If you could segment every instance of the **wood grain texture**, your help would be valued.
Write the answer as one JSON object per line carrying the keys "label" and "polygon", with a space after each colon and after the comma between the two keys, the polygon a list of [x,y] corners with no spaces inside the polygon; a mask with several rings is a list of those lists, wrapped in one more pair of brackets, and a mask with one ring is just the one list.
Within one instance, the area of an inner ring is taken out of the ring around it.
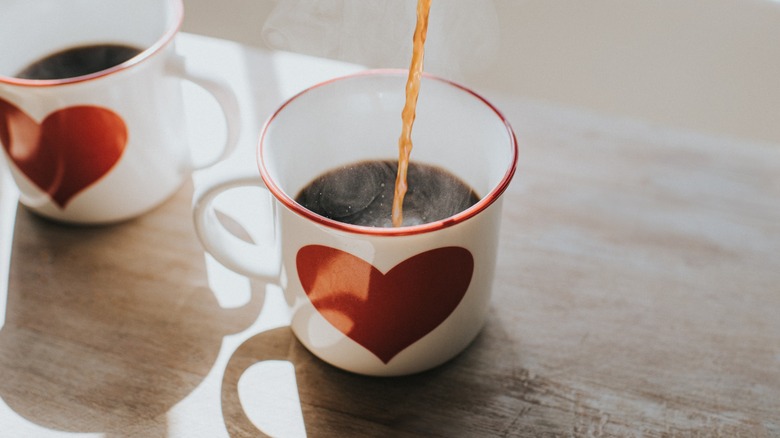
{"label": "wood grain texture", "polygon": [[[0,437],[13,437],[28,429],[19,418],[49,432],[95,432],[110,437],[151,436],[262,436],[240,395],[240,379],[252,365],[278,359],[292,364],[307,436],[482,437],[780,437],[780,147],[695,134],[492,94],[487,95],[507,114],[521,140],[521,164],[514,182],[506,194],[493,302],[487,326],[469,349],[445,366],[418,375],[388,379],[363,377],[336,370],[310,355],[284,326],[259,329],[254,325],[273,293],[256,284],[248,304],[233,310],[221,307],[210,289],[203,253],[190,224],[191,185],[183,188],[171,201],[140,219],[109,227],[67,227],[39,219],[20,207],[15,217],[5,324],[0,332],[0,397],[10,410],[0,410]],[[172,419],[184,403],[209,414],[187,417],[192,425],[186,434]],[[270,63],[268,53],[246,50],[250,64]],[[270,102],[261,102],[257,111],[271,110]],[[258,96],[267,84],[252,83]]]}
{"label": "wood grain texture", "polygon": [[510,114],[526,147],[520,176],[511,193],[518,197],[507,206],[501,261],[496,301],[505,303],[500,316],[518,337],[518,351],[527,370],[570,400],[569,408],[558,411],[559,418],[572,427],[568,432],[615,436],[773,436],[780,434],[780,326],[777,319],[780,299],[780,148],[768,145],[752,145],[613,119],[601,119],[575,112],[534,105]]}

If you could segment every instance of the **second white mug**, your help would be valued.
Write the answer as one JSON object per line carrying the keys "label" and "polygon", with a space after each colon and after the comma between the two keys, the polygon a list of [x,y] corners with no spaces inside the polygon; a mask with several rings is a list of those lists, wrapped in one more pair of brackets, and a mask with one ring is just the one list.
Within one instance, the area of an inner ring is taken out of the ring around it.
{"label": "second white mug", "polygon": [[[0,2],[0,106],[0,150],[21,192],[21,202],[36,213],[59,221],[87,224],[116,222],[137,216],[157,206],[177,191],[193,169],[187,137],[181,80],[194,82],[214,95],[225,116],[227,136],[220,159],[232,150],[238,138],[239,120],[237,100],[230,86],[215,78],[193,72],[176,52],[175,42],[183,17],[182,0],[83,0],[75,3],[54,0]],[[100,44],[122,45],[137,49],[138,53],[126,61],[99,71],[70,77],[46,78],[21,78],[19,73],[38,60],[68,49]]]}

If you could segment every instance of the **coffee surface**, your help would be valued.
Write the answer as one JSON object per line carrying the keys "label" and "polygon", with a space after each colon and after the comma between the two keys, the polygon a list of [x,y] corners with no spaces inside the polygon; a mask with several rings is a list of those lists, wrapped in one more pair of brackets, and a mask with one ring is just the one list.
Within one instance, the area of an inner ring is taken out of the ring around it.
{"label": "coffee surface", "polygon": [[[314,180],[297,195],[296,201],[304,207],[317,214],[343,223],[375,227],[393,227],[392,213],[395,184],[398,167],[397,162],[389,161],[365,161],[345,166],[328,172]],[[409,187],[403,202],[403,226],[417,225],[447,218],[460,212],[475,204],[479,199],[476,193],[465,183],[444,169],[434,166],[417,163],[410,163],[407,175]]]}
{"label": "coffee surface", "polygon": [[142,50],[130,46],[114,44],[100,44],[75,47],[63,50],[47,56],[29,65],[16,75],[18,78],[40,80],[63,79],[87,75],[111,68],[124,62],[139,54]]}

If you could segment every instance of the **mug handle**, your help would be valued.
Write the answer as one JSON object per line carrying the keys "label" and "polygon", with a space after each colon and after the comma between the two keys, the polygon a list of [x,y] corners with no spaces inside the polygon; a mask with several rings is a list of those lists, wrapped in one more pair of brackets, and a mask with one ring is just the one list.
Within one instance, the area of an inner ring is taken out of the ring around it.
{"label": "mug handle", "polygon": [[281,267],[281,254],[275,216],[275,206],[273,202],[268,203],[274,237],[273,242],[250,243],[241,239],[227,229],[218,217],[214,202],[219,195],[233,189],[248,187],[267,189],[259,175],[246,173],[237,175],[231,172],[223,171],[222,173],[212,174],[208,181],[204,181],[203,188],[194,195],[193,218],[196,233],[206,251],[227,268],[242,275],[274,283],[278,283]]}
{"label": "mug handle", "polygon": [[178,55],[174,55],[173,60],[168,65],[168,73],[195,84],[208,92],[215,98],[223,113],[226,129],[226,137],[224,146],[221,153],[216,157],[201,164],[193,165],[191,170],[198,170],[209,167],[229,156],[237,147],[240,134],[240,112],[238,100],[234,91],[226,82],[203,72],[197,72],[187,65],[185,57]]}

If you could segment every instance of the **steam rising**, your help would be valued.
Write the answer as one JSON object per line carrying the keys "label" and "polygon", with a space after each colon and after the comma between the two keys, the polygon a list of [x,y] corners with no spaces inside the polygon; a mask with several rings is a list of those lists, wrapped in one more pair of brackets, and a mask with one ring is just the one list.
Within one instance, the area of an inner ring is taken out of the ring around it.
{"label": "steam rising", "polygon": [[[411,36],[414,30],[416,0],[284,0],[278,2],[264,25],[263,34],[266,44],[273,48],[341,60],[372,67],[408,68],[411,51]],[[426,71],[453,79],[460,80],[487,70],[496,59],[500,41],[498,17],[494,0],[441,0],[432,4],[426,46]]]}

